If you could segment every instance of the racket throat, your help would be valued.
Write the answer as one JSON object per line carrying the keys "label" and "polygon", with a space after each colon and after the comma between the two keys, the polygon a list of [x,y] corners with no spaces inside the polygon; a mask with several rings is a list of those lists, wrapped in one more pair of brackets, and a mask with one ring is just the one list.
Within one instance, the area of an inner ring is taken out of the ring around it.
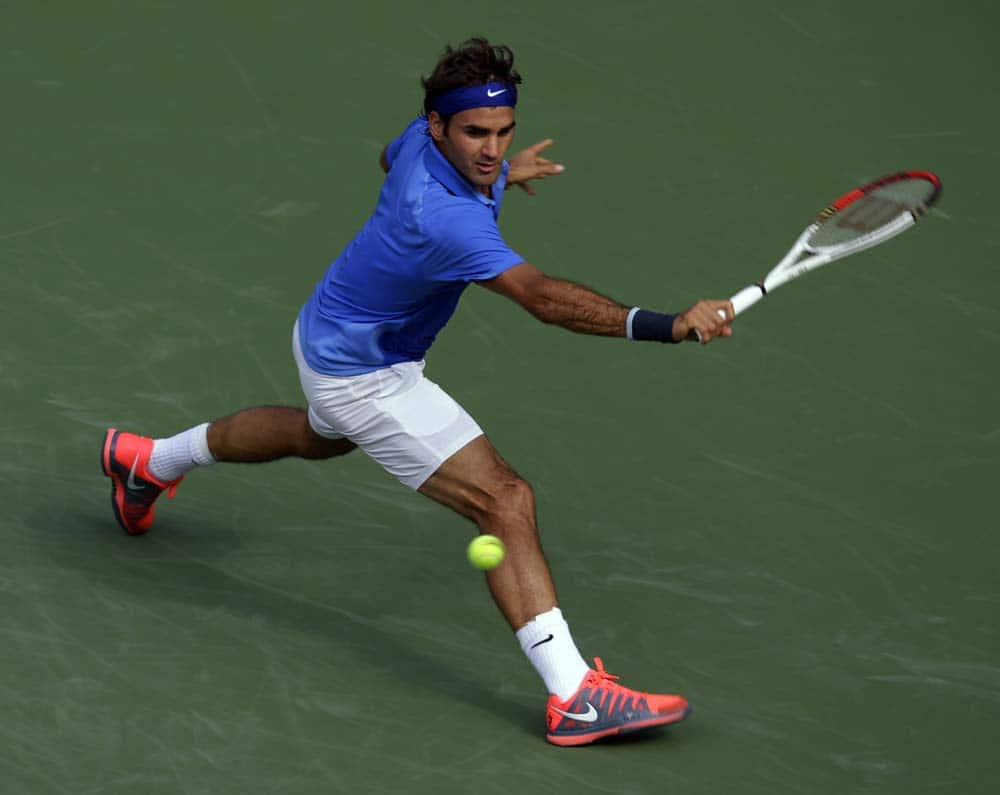
{"label": "racket throat", "polygon": [[767,294],[767,290],[763,282],[752,284],[747,286],[730,298],[735,314],[738,315],[744,312],[760,300],[763,296]]}

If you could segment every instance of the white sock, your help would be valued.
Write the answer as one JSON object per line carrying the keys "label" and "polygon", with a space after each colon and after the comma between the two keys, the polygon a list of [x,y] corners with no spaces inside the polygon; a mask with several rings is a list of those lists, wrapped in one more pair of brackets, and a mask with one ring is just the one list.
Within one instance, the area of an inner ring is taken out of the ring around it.
{"label": "white sock", "polygon": [[167,482],[175,480],[196,466],[205,466],[216,463],[207,444],[207,430],[210,423],[203,423],[169,438],[155,440],[148,468],[153,475],[163,481]]}
{"label": "white sock", "polygon": [[579,652],[573,640],[567,623],[558,606],[536,617],[515,633],[523,651],[544,681],[550,693],[557,695],[563,701],[569,698],[578,688],[589,669]]}

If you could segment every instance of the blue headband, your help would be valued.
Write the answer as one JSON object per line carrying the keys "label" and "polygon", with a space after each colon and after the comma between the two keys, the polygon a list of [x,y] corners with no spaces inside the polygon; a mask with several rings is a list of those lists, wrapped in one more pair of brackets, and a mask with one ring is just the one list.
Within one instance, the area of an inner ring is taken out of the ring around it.
{"label": "blue headband", "polygon": [[446,117],[465,110],[480,107],[516,106],[517,90],[515,83],[495,82],[490,82],[482,85],[462,87],[445,92],[434,99],[431,109]]}

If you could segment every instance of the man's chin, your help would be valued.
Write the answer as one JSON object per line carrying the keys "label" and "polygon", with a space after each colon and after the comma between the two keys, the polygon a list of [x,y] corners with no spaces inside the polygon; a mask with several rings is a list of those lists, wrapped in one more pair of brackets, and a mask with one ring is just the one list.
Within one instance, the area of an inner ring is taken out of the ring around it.
{"label": "man's chin", "polygon": [[499,177],[501,170],[499,164],[493,166],[490,170],[483,170],[478,166],[474,166],[472,177],[474,184],[484,187],[493,185]]}

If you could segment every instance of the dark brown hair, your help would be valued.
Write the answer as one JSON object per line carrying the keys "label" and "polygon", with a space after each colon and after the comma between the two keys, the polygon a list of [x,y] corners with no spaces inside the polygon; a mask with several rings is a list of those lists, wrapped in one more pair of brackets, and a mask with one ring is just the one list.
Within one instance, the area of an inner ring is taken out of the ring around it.
{"label": "dark brown hair", "polygon": [[425,91],[424,114],[430,114],[436,97],[455,88],[480,85],[493,81],[521,84],[522,78],[513,68],[514,54],[507,45],[491,45],[484,37],[473,37],[454,48],[447,46],[430,76],[420,78]]}

